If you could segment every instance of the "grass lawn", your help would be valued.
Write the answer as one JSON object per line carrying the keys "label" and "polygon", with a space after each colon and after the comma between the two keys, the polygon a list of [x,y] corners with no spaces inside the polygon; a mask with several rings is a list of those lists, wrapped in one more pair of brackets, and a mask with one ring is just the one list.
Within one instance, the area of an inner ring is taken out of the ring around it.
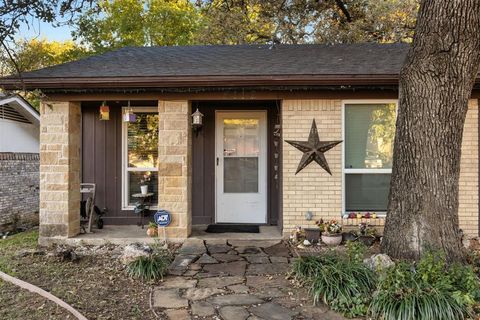
{"label": "grass lawn", "polygon": [[[151,286],[140,281],[134,280],[127,277],[123,266],[118,258],[118,252],[106,246],[102,251],[95,255],[84,255],[76,262],[65,262],[53,254],[48,254],[49,250],[38,249],[41,254],[34,254],[37,247],[38,231],[29,231],[12,236],[5,240],[0,240],[0,270],[48,291],[70,304],[89,319],[155,319],[149,307],[149,301]],[[36,295],[7,283],[0,281],[0,319],[67,319],[70,314],[52,303]],[[33,250],[28,254],[19,254],[27,250]]]}

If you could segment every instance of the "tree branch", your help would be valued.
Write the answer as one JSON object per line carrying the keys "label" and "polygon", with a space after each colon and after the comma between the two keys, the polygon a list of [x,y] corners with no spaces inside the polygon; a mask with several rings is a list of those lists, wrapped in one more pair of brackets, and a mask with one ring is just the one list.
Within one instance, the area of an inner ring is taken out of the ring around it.
{"label": "tree branch", "polygon": [[347,21],[348,22],[352,22],[352,18],[350,14],[343,1],[341,0],[335,0],[335,2],[337,6],[345,16]]}

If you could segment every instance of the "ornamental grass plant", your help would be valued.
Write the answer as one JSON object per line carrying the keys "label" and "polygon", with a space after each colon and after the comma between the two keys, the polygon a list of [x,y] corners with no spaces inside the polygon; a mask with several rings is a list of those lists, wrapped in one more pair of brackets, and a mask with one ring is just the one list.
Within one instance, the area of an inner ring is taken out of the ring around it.
{"label": "ornamental grass plant", "polygon": [[147,256],[141,256],[127,265],[127,273],[130,277],[135,278],[141,279],[147,281],[151,281],[162,280],[164,276],[167,272],[169,266],[171,262],[171,258],[168,252],[157,252]]}
{"label": "ornamental grass plant", "polygon": [[[333,252],[322,256],[312,256],[300,258],[293,263],[293,274],[298,281],[309,287],[309,291],[313,298],[315,303],[321,301],[330,306],[333,310],[341,313],[347,316],[352,317],[365,315],[368,309],[368,301],[376,285],[376,277],[375,273],[363,264],[358,254],[350,252],[345,256]],[[346,251],[360,250],[358,245]]]}
{"label": "ornamental grass plant", "polygon": [[304,285],[308,286],[314,302],[324,302],[333,310],[339,312],[348,317],[367,316],[372,319],[393,320],[441,320],[474,319],[480,300],[480,281],[472,266],[460,264],[447,265],[444,255],[432,252],[428,253],[417,263],[402,261],[397,261],[395,265],[385,269],[381,272],[374,272],[362,263],[365,248],[360,243],[348,243],[346,254],[330,252],[321,256],[312,256],[300,258],[294,262],[292,272],[296,279]]}

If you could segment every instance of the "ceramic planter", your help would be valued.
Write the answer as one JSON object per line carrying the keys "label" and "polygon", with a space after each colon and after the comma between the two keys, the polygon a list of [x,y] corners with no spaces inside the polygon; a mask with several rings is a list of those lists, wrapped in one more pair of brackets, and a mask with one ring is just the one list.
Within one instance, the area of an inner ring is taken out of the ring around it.
{"label": "ceramic planter", "polygon": [[148,185],[142,185],[140,186],[141,192],[141,194],[146,195],[148,192]]}
{"label": "ceramic planter", "polygon": [[320,242],[319,241],[320,237],[320,229],[318,228],[306,228],[304,229],[305,233],[305,237],[309,242],[314,243]]}
{"label": "ceramic planter", "polygon": [[337,233],[339,234],[322,234],[321,236],[322,242],[326,244],[326,245],[333,246],[340,245],[342,241],[342,233]]}

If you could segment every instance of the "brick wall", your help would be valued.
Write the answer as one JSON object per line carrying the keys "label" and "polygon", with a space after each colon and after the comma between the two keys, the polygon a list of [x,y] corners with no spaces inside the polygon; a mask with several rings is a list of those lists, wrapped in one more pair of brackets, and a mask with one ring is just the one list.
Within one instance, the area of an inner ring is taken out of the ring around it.
{"label": "brick wall", "polygon": [[468,237],[478,236],[478,219],[479,215],[478,208],[478,176],[479,172],[478,153],[478,100],[469,100],[469,107],[466,118],[463,137],[462,148],[462,152],[459,187],[459,221],[460,227]]}
{"label": "brick wall", "polygon": [[39,155],[30,153],[0,153],[0,232],[13,230],[17,227],[30,227],[38,224],[39,202]]}
{"label": "brick wall", "polygon": [[[341,144],[326,152],[325,156],[332,173],[332,177],[315,163],[309,165],[295,176],[295,172],[302,156],[301,152],[283,141],[283,226],[284,234],[288,233],[297,225],[305,227],[314,223],[319,217],[340,219],[342,194]],[[314,117],[321,140],[342,140],[341,100],[284,100],[282,104],[282,132],[284,140],[307,140],[313,119]],[[305,219],[306,210],[314,213],[314,217],[311,222]]]}
{"label": "brick wall", "polygon": [[[308,166],[295,176],[295,172],[302,155],[298,150],[283,141],[283,219],[284,235],[288,234],[295,226],[305,227],[311,225],[319,218],[341,219],[342,187],[342,146],[338,145],[326,153],[326,158],[332,172],[332,177],[315,163]],[[315,118],[321,140],[342,140],[342,113],[341,100],[284,100],[282,106],[282,127],[284,140],[307,140],[312,120]],[[460,226],[468,237],[478,236],[478,167],[478,100],[470,100],[465,126],[462,149],[461,172],[459,186],[459,218]],[[356,226],[365,219],[349,219],[344,221],[345,225]],[[313,221],[305,221],[305,211],[312,211],[314,215]],[[380,226],[384,224],[384,219],[377,219],[369,223]]]}

